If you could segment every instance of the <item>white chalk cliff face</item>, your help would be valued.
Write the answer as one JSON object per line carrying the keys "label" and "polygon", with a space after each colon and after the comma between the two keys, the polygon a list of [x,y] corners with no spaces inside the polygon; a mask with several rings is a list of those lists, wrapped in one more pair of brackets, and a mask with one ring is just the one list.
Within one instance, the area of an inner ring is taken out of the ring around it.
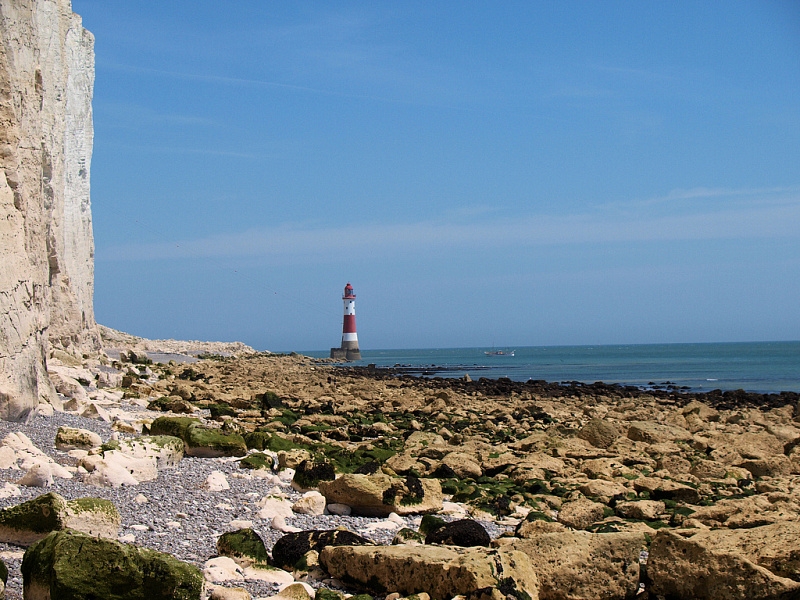
{"label": "white chalk cliff face", "polygon": [[0,418],[22,419],[41,402],[51,400],[55,393],[46,373],[46,360],[52,346],[76,354],[99,349],[99,339],[93,313],[93,244],[89,189],[89,176],[93,137],[91,102],[94,78],[93,36],[83,28],[80,17],[72,12],[70,0],[1,0],[0,5],[0,203]]}

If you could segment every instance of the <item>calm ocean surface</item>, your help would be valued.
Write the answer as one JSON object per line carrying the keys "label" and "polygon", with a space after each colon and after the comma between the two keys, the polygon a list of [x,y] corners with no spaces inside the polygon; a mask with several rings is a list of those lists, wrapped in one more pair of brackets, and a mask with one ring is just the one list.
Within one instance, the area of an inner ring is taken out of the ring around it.
{"label": "calm ocean surface", "polygon": [[[618,383],[647,387],[669,383],[699,391],[743,389],[747,391],[765,393],[784,391],[800,392],[800,342],[760,342],[756,343],[724,343],[575,346],[393,350],[362,349],[363,359],[350,365],[404,366],[417,370],[411,374],[428,376],[459,377],[467,373],[474,379],[507,377],[513,380],[541,379],[552,382],[569,381]],[[488,356],[484,352],[493,350],[514,351],[514,355]],[[319,357],[327,357],[329,352],[304,352],[303,354]]]}

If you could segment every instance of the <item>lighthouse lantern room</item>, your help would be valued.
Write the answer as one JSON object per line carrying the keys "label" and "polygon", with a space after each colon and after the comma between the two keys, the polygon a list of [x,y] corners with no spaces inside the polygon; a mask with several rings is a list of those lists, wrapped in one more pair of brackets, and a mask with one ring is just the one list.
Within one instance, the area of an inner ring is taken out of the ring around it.
{"label": "lighthouse lantern room", "polygon": [[355,306],[355,295],[352,285],[348,282],[344,288],[343,301],[344,307],[342,340],[340,348],[331,348],[331,358],[338,359],[344,359],[349,361],[361,359],[361,354],[359,349],[356,329]]}

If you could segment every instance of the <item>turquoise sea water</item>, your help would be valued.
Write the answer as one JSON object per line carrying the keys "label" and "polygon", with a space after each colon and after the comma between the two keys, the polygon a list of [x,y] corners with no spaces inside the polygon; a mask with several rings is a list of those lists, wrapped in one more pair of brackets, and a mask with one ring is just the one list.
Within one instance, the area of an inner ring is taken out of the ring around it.
{"label": "turquoise sea water", "polygon": [[[569,381],[617,383],[647,387],[669,383],[699,391],[743,389],[750,392],[771,393],[783,391],[800,392],[800,341],[787,342],[615,345],[496,348],[507,352],[514,351],[514,355],[488,356],[484,353],[494,348],[478,348],[379,350],[361,349],[363,359],[352,365],[400,366],[407,367],[413,375],[459,377],[467,373],[474,379],[481,377],[493,378],[506,377],[518,381],[538,379],[554,382]],[[311,356],[326,357],[328,352],[305,352]]]}

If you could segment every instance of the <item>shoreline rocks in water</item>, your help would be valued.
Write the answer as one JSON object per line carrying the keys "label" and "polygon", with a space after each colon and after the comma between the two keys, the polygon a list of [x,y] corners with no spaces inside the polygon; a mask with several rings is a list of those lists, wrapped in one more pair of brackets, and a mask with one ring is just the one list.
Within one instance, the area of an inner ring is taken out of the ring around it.
{"label": "shoreline rocks in water", "polygon": [[[64,365],[52,360],[58,378],[76,381],[54,405],[42,405],[30,423],[0,422],[0,508],[17,507],[53,491],[66,504],[90,496],[112,503],[120,517],[118,541],[168,554],[204,572],[210,596],[216,598],[271,597],[293,582],[284,595],[318,593],[323,598],[366,592],[394,598],[408,595],[537,598],[683,598],[774,597],[800,587],[800,571],[792,557],[800,553],[800,536],[776,534],[800,523],[800,432],[796,395],[785,394],[759,405],[761,397],[736,395],[709,402],[707,396],[677,392],[654,392],[597,384],[589,386],[417,378],[335,366],[306,357],[263,354],[208,358],[192,363],[146,364],[124,351],[125,360]],[[0,555],[10,567],[6,598],[22,598],[21,549],[3,542]],[[32,471],[46,467],[53,476],[40,481],[44,488],[18,484]],[[742,573],[751,573],[761,583],[742,593]],[[705,590],[699,568],[716,582]],[[181,414],[155,409],[180,408]]]}

